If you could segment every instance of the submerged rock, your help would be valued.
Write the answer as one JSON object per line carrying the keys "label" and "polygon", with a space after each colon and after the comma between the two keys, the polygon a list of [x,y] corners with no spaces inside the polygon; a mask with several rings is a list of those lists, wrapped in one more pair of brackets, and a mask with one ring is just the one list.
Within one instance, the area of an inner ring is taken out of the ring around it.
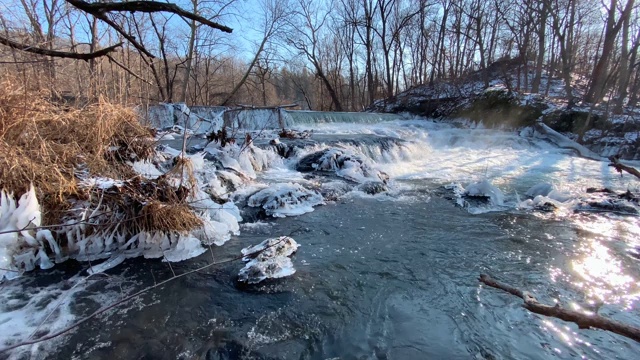
{"label": "submerged rock", "polygon": [[352,190],[352,186],[348,184],[344,181],[337,180],[333,181],[326,182],[321,184],[319,190],[321,194],[326,201],[336,201],[340,198],[347,193]]}
{"label": "submerged rock", "polygon": [[256,284],[267,279],[275,279],[293,275],[296,271],[290,258],[297,250],[299,246],[295,240],[286,236],[280,236],[282,237],[266,239],[260,244],[242,249],[243,260],[247,264],[239,271],[238,278],[239,282],[250,284]]}
{"label": "submerged rock", "polygon": [[381,193],[386,192],[389,190],[387,185],[385,183],[381,182],[370,181],[363,184],[358,187],[359,190],[366,193],[370,195],[375,195]]}
{"label": "submerged rock", "polygon": [[581,203],[577,206],[576,211],[595,211],[612,212],[624,214],[635,215],[640,214],[638,206],[629,201],[622,199],[600,199],[588,201]]}

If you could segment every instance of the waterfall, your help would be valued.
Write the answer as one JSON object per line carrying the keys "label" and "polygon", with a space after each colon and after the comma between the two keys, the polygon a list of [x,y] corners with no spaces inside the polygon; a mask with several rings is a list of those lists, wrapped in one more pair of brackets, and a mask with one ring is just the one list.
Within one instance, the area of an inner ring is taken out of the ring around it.
{"label": "waterfall", "polygon": [[366,124],[379,123],[385,121],[397,120],[401,118],[398,114],[373,113],[355,112],[330,112],[312,111],[290,110],[285,112],[285,123],[288,128],[300,124],[334,123],[361,123]]}
{"label": "waterfall", "polygon": [[206,133],[220,128],[222,124],[233,129],[261,130],[270,129],[293,128],[297,125],[302,125],[338,123],[372,124],[401,119],[403,118],[396,114],[353,112],[333,112],[290,110],[285,110],[281,108],[263,109],[265,108],[255,109],[246,108],[240,109],[232,109],[216,106],[196,106],[188,107],[184,104],[162,104],[151,106],[148,109],[146,118],[151,126],[162,129],[178,125],[185,126],[185,116],[188,120],[186,123],[187,127],[197,133]]}
{"label": "waterfall", "polygon": [[190,129],[199,134],[206,133],[219,129],[222,124],[222,116],[227,108],[219,106],[196,106],[188,107],[183,103],[174,104],[162,103],[158,105],[149,106],[146,118],[150,126],[160,129],[170,128],[175,125],[185,126]]}

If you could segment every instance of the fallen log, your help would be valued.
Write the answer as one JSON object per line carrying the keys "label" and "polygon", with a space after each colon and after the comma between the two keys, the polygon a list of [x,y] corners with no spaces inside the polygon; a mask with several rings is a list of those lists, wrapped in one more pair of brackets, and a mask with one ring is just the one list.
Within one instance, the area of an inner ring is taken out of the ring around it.
{"label": "fallen log", "polygon": [[610,162],[609,166],[611,166],[615,168],[617,172],[622,174],[623,170],[624,171],[640,179],[640,171],[632,167],[625,165],[620,162],[620,160],[619,156],[615,155],[610,157],[609,158]]}
{"label": "fallen log", "polygon": [[524,301],[523,307],[528,310],[534,313],[546,316],[554,317],[565,321],[577,324],[580,329],[600,329],[612,332],[634,340],[640,343],[640,328],[618,322],[596,314],[587,314],[573,310],[563,308],[559,305],[551,306],[540,303],[529,293],[492,279],[489,275],[481,274],[479,281],[489,286],[502,290],[520,298]]}

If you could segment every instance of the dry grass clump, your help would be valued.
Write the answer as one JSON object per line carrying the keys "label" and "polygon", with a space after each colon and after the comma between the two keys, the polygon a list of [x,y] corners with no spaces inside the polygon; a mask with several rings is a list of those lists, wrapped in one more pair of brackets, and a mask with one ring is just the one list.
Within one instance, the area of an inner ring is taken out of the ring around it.
{"label": "dry grass clump", "polygon": [[[88,200],[93,206],[100,205],[125,214],[125,219],[136,223],[131,226],[145,230],[172,231],[186,231],[201,225],[201,220],[190,210],[185,202],[188,189],[173,186],[163,177],[156,180],[140,179],[125,162],[148,159],[154,154],[155,144],[149,128],[142,126],[136,113],[133,109],[107,103],[102,100],[82,108],[69,108],[50,102],[48,92],[28,91],[13,80],[0,81],[0,171],[0,188],[19,194],[24,193],[32,183],[35,187],[42,208],[44,224],[57,224],[64,215],[70,199]],[[128,181],[124,189],[103,191],[78,188],[78,175],[105,177]]]}
{"label": "dry grass clump", "polygon": [[46,93],[28,91],[8,79],[0,83],[0,150],[4,155],[0,161],[0,187],[20,193],[27,189],[31,181],[42,193],[51,194],[56,193],[61,197],[65,194],[75,194],[74,170],[80,165],[85,166],[88,173],[117,176],[127,171],[120,161],[125,160],[145,159],[153,154],[154,144],[149,135],[149,130],[139,123],[137,114],[131,109],[101,101],[81,109],[67,108],[48,102]]}
{"label": "dry grass clump", "polygon": [[130,222],[126,225],[133,234],[142,231],[181,232],[192,230],[202,226],[202,221],[189,206],[188,200],[189,195],[193,193],[195,180],[191,174],[189,181],[179,186],[174,186],[169,178],[178,171],[179,166],[175,165],[173,169],[158,178],[153,180],[143,179],[136,177],[129,180],[122,186],[110,188],[99,194],[105,198],[103,202],[119,209],[119,214],[125,214],[124,218]]}
{"label": "dry grass clump", "polygon": [[202,220],[185,204],[168,205],[160,202],[150,202],[144,206],[140,212],[140,218],[135,221],[135,224],[143,231],[182,232],[189,231],[202,226]]}

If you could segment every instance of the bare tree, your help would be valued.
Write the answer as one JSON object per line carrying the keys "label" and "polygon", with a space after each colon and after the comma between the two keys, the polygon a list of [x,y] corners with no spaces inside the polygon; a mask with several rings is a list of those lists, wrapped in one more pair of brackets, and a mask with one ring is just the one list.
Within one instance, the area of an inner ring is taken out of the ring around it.
{"label": "bare tree", "polygon": [[634,0],[627,0],[626,5],[620,10],[620,16],[616,20],[616,15],[619,10],[618,5],[618,0],[611,0],[607,11],[607,19],[605,25],[605,31],[603,44],[601,53],[592,71],[589,89],[584,97],[584,101],[595,103],[600,102],[604,96],[607,77],[608,75],[607,68],[612,57],[618,34],[629,17],[634,4]]}
{"label": "bare tree", "polygon": [[286,37],[287,42],[300,53],[304,55],[314,68],[317,77],[321,80],[330,96],[332,101],[333,107],[336,111],[342,111],[343,109],[341,102],[333,86],[327,77],[321,58],[320,49],[321,31],[324,30],[329,18],[329,11],[323,9],[313,1],[299,0],[296,13],[300,22],[290,22],[290,32],[294,35]]}
{"label": "bare tree", "polygon": [[262,5],[264,16],[262,24],[263,26],[263,35],[262,40],[259,45],[252,60],[243,76],[233,89],[222,102],[221,105],[227,105],[237,92],[244,84],[258,61],[268,41],[269,41],[282,29],[291,13],[289,9],[289,5],[287,1],[273,0],[263,0]]}

